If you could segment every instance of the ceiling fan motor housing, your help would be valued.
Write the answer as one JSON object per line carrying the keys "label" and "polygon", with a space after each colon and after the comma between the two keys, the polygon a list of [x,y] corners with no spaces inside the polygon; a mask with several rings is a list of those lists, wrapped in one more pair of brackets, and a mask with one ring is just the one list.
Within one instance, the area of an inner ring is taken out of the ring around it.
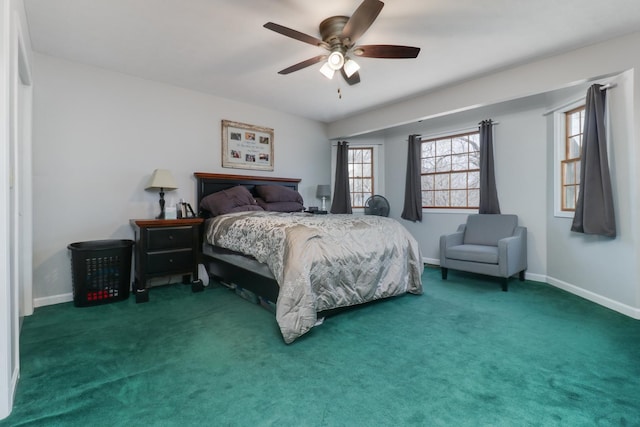
{"label": "ceiling fan motor housing", "polygon": [[353,85],[360,82],[359,65],[348,56],[352,55],[373,58],[416,58],[421,48],[393,45],[354,45],[357,41],[368,29],[374,22],[384,6],[383,2],[379,0],[363,0],[351,17],[340,15],[327,18],[320,23],[319,28],[322,39],[270,22],[266,23],[263,27],[291,38],[328,50],[330,55],[318,55],[281,70],[278,74],[289,74],[323,61],[327,60],[320,70],[327,78],[331,79],[336,71],[340,70],[347,83]]}
{"label": "ceiling fan motor housing", "polygon": [[350,18],[346,16],[334,16],[326,19],[321,22],[319,26],[320,33],[322,37],[322,40],[329,44],[332,49],[337,46],[342,46],[343,42],[340,38],[344,27]]}
{"label": "ceiling fan motor housing", "polygon": [[350,18],[346,16],[334,16],[326,19],[321,22],[319,28],[323,41],[330,46],[331,53],[327,59],[327,63],[331,69],[336,71],[341,69],[344,65],[346,53],[348,47],[344,41],[340,38],[344,27]]}

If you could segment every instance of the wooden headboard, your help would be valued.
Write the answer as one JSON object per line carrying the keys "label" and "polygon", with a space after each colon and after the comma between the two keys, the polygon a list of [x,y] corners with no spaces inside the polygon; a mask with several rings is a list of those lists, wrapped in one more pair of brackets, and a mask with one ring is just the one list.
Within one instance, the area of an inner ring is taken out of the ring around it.
{"label": "wooden headboard", "polygon": [[255,186],[260,185],[279,185],[298,190],[298,184],[301,180],[297,178],[284,178],[255,176],[241,175],[219,174],[199,172],[195,172],[194,175],[197,180],[197,204],[196,206],[199,213],[200,200],[210,194],[240,185],[245,186],[256,197]]}

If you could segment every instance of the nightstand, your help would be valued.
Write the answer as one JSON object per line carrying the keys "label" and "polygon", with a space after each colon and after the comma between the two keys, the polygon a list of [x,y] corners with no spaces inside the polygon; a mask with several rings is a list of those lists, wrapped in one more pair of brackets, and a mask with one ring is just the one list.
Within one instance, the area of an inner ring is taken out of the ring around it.
{"label": "nightstand", "polygon": [[183,283],[192,285],[192,289],[195,293],[204,289],[202,283],[198,278],[198,267],[200,255],[200,229],[203,222],[203,218],[185,218],[183,219],[162,220],[154,219],[130,219],[130,225],[134,228],[135,240],[135,278],[132,290],[136,297],[136,303],[147,302],[149,298],[147,284],[148,279],[155,277],[183,274]]}

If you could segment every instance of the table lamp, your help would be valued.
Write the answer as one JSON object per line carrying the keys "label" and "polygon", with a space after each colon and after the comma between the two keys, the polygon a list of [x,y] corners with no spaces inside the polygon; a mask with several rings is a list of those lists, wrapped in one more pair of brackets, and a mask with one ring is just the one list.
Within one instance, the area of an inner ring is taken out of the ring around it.
{"label": "table lamp", "polygon": [[155,169],[147,185],[146,190],[159,190],[160,200],[159,199],[160,209],[160,213],[157,217],[157,219],[165,219],[165,208],[164,191],[174,190],[178,188],[170,171],[165,169]]}
{"label": "table lamp", "polygon": [[331,192],[330,185],[318,185],[317,188],[316,197],[322,199],[322,205],[321,209],[322,211],[326,211],[326,207],[325,203],[326,199],[330,197],[331,196]]}

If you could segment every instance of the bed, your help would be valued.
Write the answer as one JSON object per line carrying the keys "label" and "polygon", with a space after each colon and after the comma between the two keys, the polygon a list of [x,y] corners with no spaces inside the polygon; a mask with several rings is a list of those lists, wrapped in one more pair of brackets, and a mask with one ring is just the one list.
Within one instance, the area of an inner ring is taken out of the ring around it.
{"label": "bed", "polygon": [[[299,179],[219,174],[196,172],[199,215],[206,218],[203,234],[202,256],[210,275],[219,281],[248,290],[262,300],[274,303],[277,322],[285,342],[290,343],[310,330],[325,316],[338,310],[407,293],[422,294],[421,276],[423,267],[419,246],[415,240],[400,223],[390,218],[356,215],[316,215],[302,212],[302,204],[292,212],[275,212],[254,208],[255,200],[251,200],[249,208],[228,209],[212,213],[233,194],[248,194],[259,201],[267,190],[276,194],[297,194]],[[275,202],[265,206],[281,206]]]}

